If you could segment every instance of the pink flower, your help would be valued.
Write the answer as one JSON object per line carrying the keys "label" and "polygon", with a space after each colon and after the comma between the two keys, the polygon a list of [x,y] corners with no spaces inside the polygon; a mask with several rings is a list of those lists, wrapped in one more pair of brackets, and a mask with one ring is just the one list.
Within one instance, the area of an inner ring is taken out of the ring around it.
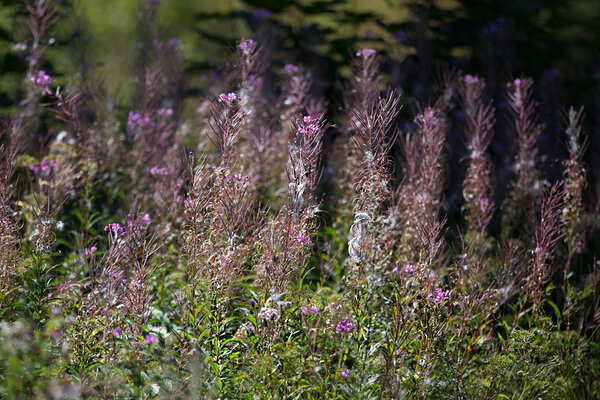
{"label": "pink flower", "polygon": [[290,75],[297,73],[299,70],[300,69],[296,66],[292,64],[286,64],[282,69],[281,67],[281,71],[283,74]]}
{"label": "pink flower", "polygon": [[158,110],[158,115],[169,117],[173,115],[173,110],[170,108],[162,108]]}
{"label": "pink flower", "polygon": [[301,119],[299,118],[295,121],[298,125],[298,134],[310,135],[316,133],[318,130],[318,126],[319,120],[315,119],[310,116],[305,116]]}
{"label": "pink flower", "polygon": [[479,82],[479,78],[477,76],[473,76],[468,74],[466,75],[465,75],[464,79],[467,83],[471,84]]}
{"label": "pink flower", "polygon": [[305,306],[304,305],[301,309],[301,313],[304,315],[306,315],[308,311],[307,307]]}
{"label": "pink flower", "polygon": [[346,370],[343,370],[341,374],[344,379],[347,379],[350,375],[350,370],[348,369],[344,369]]}
{"label": "pink flower", "polygon": [[122,332],[120,328],[114,328],[112,334],[115,338],[120,338],[122,336]]}
{"label": "pink flower", "polygon": [[91,246],[93,247],[87,248],[84,251],[85,255],[90,256],[94,255],[97,249],[96,246]]}
{"label": "pink flower", "polygon": [[357,57],[366,58],[368,58],[375,55],[376,54],[376,50],[368,48],[366,48],[358,51],[356,54]]}
{"label": "pink flower", "polygon": [[354,331],[355,328],[352,322],[342,319],[335,328],[336,332],[343,332],[341,333]]}
{"label": "pink flower", "polygon": [[415,273],[414,266],[411,264],[406,264],[405,267],[405,273],[410,276],[414,276],[414,271]]}
{"label": "pink flower", "polygon": [[145,337],[145,343],[148,344],[155,344],[159,341],[157,337],[151,334],[147,334]]}
{"label": "pink flower", "polygon": [[298,240],[300,243],[307,244],[311,244],[311,242],[310,238],[302,234],[298,236]]}
{"label": "pink flower", "polygon": [[255,47],[255,43],[253,40],[249,39],[244,39],[240,41],[238,45],[238,49],[242,51],[243,54],[248,55],[253,51]]}
{"label": "pink flower", "polygon": [[312,307],[311,305],[311,312],[314,316],[315,315],[319,314],[319,310],[318,307],[313,305]]}
{"label": "pink flower", "polygon": [[449,300],[449,291],[444,291],[440,288],[436,288],[435,293],[434,292],[430,292],[428,296],[429,298],[434,299],[434,301],[436,305],[448,300]]}
{"label": "pink flower", "polygon": [[106,231],[115,233],[117,236],[122,235],[124,234],[124,230],[121,226],[120,224],[115,222],[105,226],[104,230]]}
{"label": "pink flower", "polygon": [[34,83],[37,87],[41,88],[44,93],[50,93],[49,85],[53,83],[53,82],[52,78],[48,75],[46,74],[44,70],[39,70],[38,73],[31,76],[30,81]]}
{"label": "pink flower", "polygon": [[219,98],[221,102],[225,103],[229,108],[235,101],[239,99],[236,93],[232,92],[227,94],[224,93],[220,94]]}
{"label": "pink flower", "polygon": [[153,175],[163,175],[165,176],[169,174],[168,170],[166,167],[160,168],[157,166],[155,166],[150,169],[150,174]]}

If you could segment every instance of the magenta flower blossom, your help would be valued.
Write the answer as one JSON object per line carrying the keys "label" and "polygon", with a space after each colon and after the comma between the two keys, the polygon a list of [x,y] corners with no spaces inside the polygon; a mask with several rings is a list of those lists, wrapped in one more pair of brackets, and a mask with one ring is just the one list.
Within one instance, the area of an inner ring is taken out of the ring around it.
{"label": "magenta flower blossom", "polygon": [[318,124],[319,120],[315,119],[310,116],[305,116],[301,119],[299,118],[295,121],[298,125],[298,134],[310,135],[316,133],[318,130]]}
{"label": "magenta flower blossom", "polygon": [[414,271],[415,273],[414,266],[411,264],[406,264],[405,267],[405,273],[410,276],[414,276]]}
{"label": "magenta flower blossom", "polygon": [[53,82],[52,78],[48,75],[46,74],[44,70],[40,70],[37,74],[32,75],[30,79],[33,83],[45,93],[50,93],[49,84],[50,86]]}
{"label": "magenta flower blossom", "polygon": [[297,73],[299,70],[300,69],[296,66],[288,63],[280,70],[283,74],[290,75]]}
{"label": "magenta flower blossom", "polygon": [[104,230],[106,231],[115,233],[118,236],[123,235],[125,231],[124,230],[122,226],[118,223],[115,222],[105,226]]}
{"label": "magenta flower blossom", "polygon": [[301,309],[301,313],[304,315],[306,315],[308,311],[307,307],[305,306],[304,305]]}
{"label": "magenta flower blossom", "polygon": [[136,130],[138,127],[145,126],[151,126],[151,121],[149,116],[144,116],[139,113],[131,111],[128,114],[128,120],[127,125],[129,130],[132,131]]}
{"label": "magenta flower blossom", "polygon": [[346,332],[350,332],[355,330],[353,323],[344,319],[342,319],[337,325],[335,329],[337,333],[338,332],[342,332],[342,333]]}
{"label": "magenta flower blossom", "polygon": [[163,175],[165,176],[169,174],[168,170],[166,167],[160,168],[157,166],[155,166],[150,169],[150,174],[153,175]]}
{"label": "magenta flower blossom", "polygon": [[120,338],[122,335],[122,331],[121,329],[117,327],[118,328],[114,328],[112,334],[115,338]]}
{"label": "magenta flower blossom", "polygon": [[147,334],[145,337],[145,343],[148,344],[155,344],[159,341],[157,337],[151,334]]}
{"label": "magenta flower blossom", "polygon": [[255,47],[255,43],[253,40],[249,39],[244,39],[240,41],[238,45],[238,49],[242,51],[243,54],[248,55],[253,51]]}
{"label": "magenta flower blossom", "polygon": [[96,246],[91,246],[93,247],[87,248],[84,251],[85,255],[90,256],[94,255],[97,249]]}
{"label": "magenta flower blossom", "polygon": [[234,176],[237,181],[241,181],[243,177],[241,173],[236,173]]}
{"label": "magenta flower blossom", "polygon": [[428,296],[429,298],[434,299],[434,301],[436,305],[448,300],[449,300],[449,291],[444,291],[440,288],[436,288],[435,292],[430,292]]}
{"label": "magenta flower blossom", "polygon": [[376,54],[376,50],[368,48],[366,48],[358,51],[356,54],[357,57],[366,58],[368,58],[375,55]]}
{"label": "magenta flower blossom", "polygon": [[305,244],[311,244],[311,242],[310,237],[300,234],[298,237],[298,242]]}
{"label": "magenta flower blossom", "polygon": [[169,117],[173,115],[173,110],[170,108],[162,108],[158,110],[158,115],[163,116]]}
{"label": "magenta flower blossom", "polygon": [[319,314],[319,310],[318,307],[313,305],[312,307],[311,305],[311,312],[314,316],[315,315]]}
{"label": "magenta flower blossom", "polygon": [[473,76],[469,74],[465,75],[464,79],[467,83],[471,84],[479,82],[479,78],[477,76]]}
{"label": "magenta flower blossom", "polygon": [[434,121],[436,120],[434,112],[431,110],[430,110],[424,114],[419,114],[415,117],[414,121],[423,123],[427,121]]}
{"label": "magenta flower blossom", "polygon": [[348,369],[344,369],[346,370],[343,370],[341,374],[344,379],[347,379],[350,375],[350,370]]}
{"label": "magenta flower blossom", "polygon": [[224,93],[220,94],[219,98],[221,102],[225,103],[228,107],[232,107],[231,106],[235,101],[239,100],[238,96],[233,92],[226,94]]}

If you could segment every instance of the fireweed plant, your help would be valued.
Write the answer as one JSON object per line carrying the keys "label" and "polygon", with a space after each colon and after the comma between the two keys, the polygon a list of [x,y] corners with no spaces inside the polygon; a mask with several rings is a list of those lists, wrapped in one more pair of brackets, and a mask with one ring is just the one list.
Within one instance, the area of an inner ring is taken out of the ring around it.
{"label": "fireweed plant", "polygon": [[[562,180],[545,181],[536,144],[545,127],[537,113],[531,78],[518,78],[504,84],[508,112],[503,114],[516,147],[509,164],[496,164],[490,154],[500,115],[482,77],[456,72],[444,73],[438,96],[419,106],[405,101],[396,89],[385,86],[381,65],[385,57],[372,48],[356,49],[350,60],[351,74],[340,86],[340,107],[332,107],[315,88],[311,65],[276,64],[270,50],[251,38],[238,41],[221,78],[197,102],[192,117],[183,112],[184,59],[177,40],[165,39],[156,27],[156,8],[151,1],[143,7],[145,29],[149,36],[137,81],[135,106],[128,110],[109,97],[98,78],[64,83],[43,67],[58,9],[52,1],[28,2],[27,48],[21,98],[14,114],[4,116],[0,157],[0,390],[1,398],[380,399],[452,398],[461,399],[600,399],[600,263],[593,247],[598,206],[586,193],[590,173],[583,160],[587,143],[584,110],[569,109],[564,126],[566,155]],[[445,207],[451,132],[459,130],[463,146],[460,218],[448,215]]]}

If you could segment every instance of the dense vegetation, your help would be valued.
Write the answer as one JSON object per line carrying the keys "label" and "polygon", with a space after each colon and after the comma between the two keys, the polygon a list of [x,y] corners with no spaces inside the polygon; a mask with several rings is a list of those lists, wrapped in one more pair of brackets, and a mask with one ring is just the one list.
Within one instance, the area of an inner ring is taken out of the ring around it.
{"label": "dense vegetation", "polygon": [[[562,98],[574,99],[594,110],[599,91],[560,91],[559,71],[523,62],[522,70],[541,74],[542,86],[518,72],[520,57],[509,52],[511,39],[524,40],[513,20],[498,17],[482,27],[482,55],[462,62],[440,55],[449,38],[429,35],[429,26],[457,28],[434,4],[413,3],[407,21],[389,25],[370,13],[338,13],[356,23],[380,24],[392,39],[332,38],[315,24],[296,29],[282,21],[288,7],[317,16],[340,2],[278,2],[231,13],[227,19],[246,18],[254,40],[201,32],[221,51],[220,60],[198,63],[158,24],[159,1],[139,1],[139,52],[131,55],[138,75],[121,97],[87,58],[85,19],[70,2],[7,2],[1,16],[12,23],[0,39],[13,42],[0,62],[3,122],[0,155],[0,397],[10,399],[146,398],[241,399],[535,399],[600,399],[600,261],[599,257],[600,201],[594,180],[598,160],[592,154],[597,116],[586,117],[585,108],[559,104]],[[198,14],[199,21],[224,19],[223,13]],[[581,83],[581,69],[564,78]],[[477,6],[462,21],[477,21]],[[554,13],[559,7],[548,1],[544,10]]]}

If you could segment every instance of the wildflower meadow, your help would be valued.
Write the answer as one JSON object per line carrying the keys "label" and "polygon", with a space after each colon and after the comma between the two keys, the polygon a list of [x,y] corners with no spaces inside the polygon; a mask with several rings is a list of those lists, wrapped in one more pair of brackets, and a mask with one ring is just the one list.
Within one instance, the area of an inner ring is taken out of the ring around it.
{"label": "wildflower meadow", "polygon": [[[368,11],[357,1],[239,1],[230,7],[190,12],[193,1],[7,0],[0,8],[0,399],[600,399],[600,42],[596,22],[585,23],[598,7],[548,1],[494,2],[390,1]],[[117,10],[126,4],[129,15],[119,25],[129,33],[108,41]]]}

